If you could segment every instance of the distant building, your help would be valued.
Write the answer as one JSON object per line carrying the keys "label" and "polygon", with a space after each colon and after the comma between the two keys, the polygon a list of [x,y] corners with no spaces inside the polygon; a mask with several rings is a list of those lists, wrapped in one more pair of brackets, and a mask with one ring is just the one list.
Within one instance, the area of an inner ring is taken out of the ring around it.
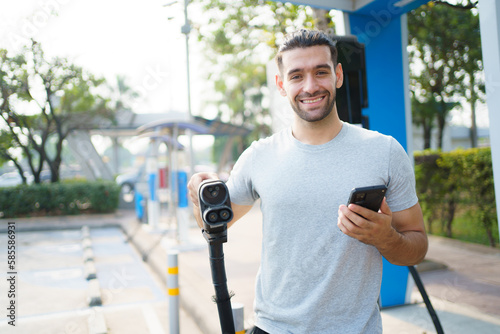
{"label": "distant building", "polygon": [[[464,126],[452,125],[447,127],[446,125],[443,136],[443,151],[451,151],[460,148],[465,148],[463,149],[471,148],[470,132],[470,128]],[[424,149],[423,129],[414,125],[413,128],[413,151],[419,151]],[[478,146],[481,147],[490,146],[489,128],[477,128],[478,136]],[[438,149],[438,131],[437,128],[433,130],[431,138],[431,149]]]}

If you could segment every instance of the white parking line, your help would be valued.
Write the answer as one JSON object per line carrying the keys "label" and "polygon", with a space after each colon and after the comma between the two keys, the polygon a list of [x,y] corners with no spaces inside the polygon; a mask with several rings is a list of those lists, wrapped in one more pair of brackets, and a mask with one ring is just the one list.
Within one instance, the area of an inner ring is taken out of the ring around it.
{"label": "white parking line", "polygon": [[147,304],[142,306],[142,311],[148,327],[149,331],[150,334],[165,334],[165,333],[157,315],[156,312],[150,304]]}

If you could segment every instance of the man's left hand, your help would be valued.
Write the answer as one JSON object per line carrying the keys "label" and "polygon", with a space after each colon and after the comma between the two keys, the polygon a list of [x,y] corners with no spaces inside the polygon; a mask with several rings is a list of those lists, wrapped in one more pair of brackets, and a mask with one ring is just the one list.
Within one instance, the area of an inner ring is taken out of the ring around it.
{"label": "man's left hand", "polygon": [[378,212],[376,212],[355,204],[344,205],[340,205],[338,214],[339,216],[337,225],[343,233],[364,243],[376,246],[390,240],[394,235],[395,230],[392,226],[392,213],[384,197],[384,199]]}

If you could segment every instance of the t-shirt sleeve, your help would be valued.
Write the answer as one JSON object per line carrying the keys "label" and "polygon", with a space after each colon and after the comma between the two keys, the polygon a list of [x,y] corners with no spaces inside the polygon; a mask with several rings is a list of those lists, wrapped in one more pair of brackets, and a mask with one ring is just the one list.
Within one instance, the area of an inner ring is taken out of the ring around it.
{"label": "t-shirt sleeve", "polygon": [[415,174],[409,157],[401,145],[393,138],[391,138],[391,143],[389,169],[389,180],[387,196],[387,202],[392,212],[402,211],[415,205],[418,201],[415,185]]}
{"label": "t-shirt sleeve", "polygon": [[231,201],[232,202],[239,205],[253,205],[255,201],[260,197],[255,190],[252,180],[253,162],[253,154],[255,154],[255,143],[254,143],[240,155],[231,172],[227,184]]}

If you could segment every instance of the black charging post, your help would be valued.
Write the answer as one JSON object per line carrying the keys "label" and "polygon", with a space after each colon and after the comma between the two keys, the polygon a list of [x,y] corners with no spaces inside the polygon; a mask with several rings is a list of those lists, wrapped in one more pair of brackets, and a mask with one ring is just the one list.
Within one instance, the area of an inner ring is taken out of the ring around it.
{"label": "black charging post", "polygon": [[422,282],[418,273],[414,266],[408,266],[409,270],[422,297],[435,327],[437,334],[444,334],[444,332],[441,324],[436,312],[435,311],[430,300]]}
{"label": "black charging post", "polygon": [[222,334],[235,334],[235,329],[231,304],[230,300],[231,296],[228,291],[226,274],[224,260],[223,243],[227,242],[227,224],[233,217],[228,190],[225,184],[219,180],[203,181],[199,188],[199,198],[201,215],[203,222],[203,228],[202,233],[209,246],[209,256],[213,283],[215,290],[215,295],[214,299],[217,305]]}

